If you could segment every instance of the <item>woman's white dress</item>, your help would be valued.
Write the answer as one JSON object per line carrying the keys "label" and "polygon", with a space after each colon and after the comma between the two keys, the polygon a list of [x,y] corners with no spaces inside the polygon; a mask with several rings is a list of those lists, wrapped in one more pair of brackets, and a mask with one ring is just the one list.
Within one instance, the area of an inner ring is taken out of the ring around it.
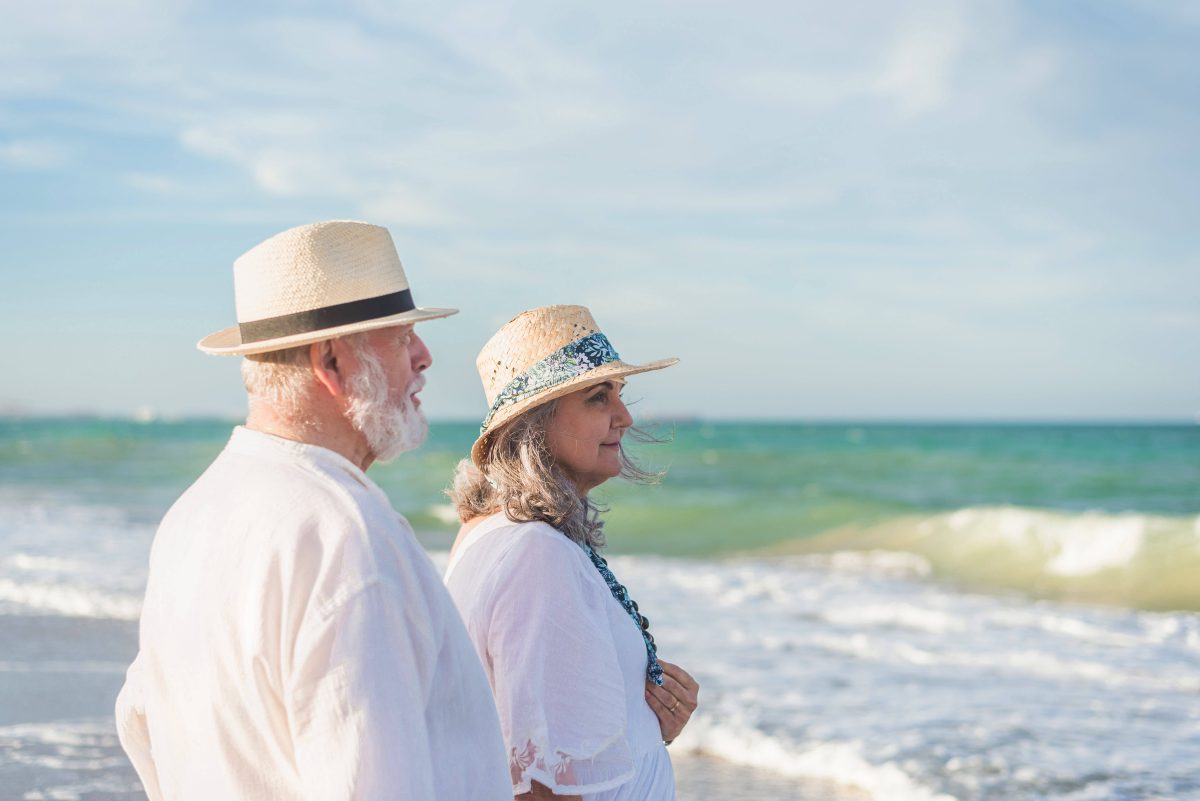
{"label": "woman's white dress", "polygon": [[675,798],[674,775],[657,719],[645,700],[647,654],[642,635],[581,547],[546,523],[515,523],[498,513],[477,524],[460,544],[447,568],[445,580],[480,657],[493,690],[509,757],[514,795],[530,791],[533,779],[560,795],[581,795],[590,801],[668,801]]}

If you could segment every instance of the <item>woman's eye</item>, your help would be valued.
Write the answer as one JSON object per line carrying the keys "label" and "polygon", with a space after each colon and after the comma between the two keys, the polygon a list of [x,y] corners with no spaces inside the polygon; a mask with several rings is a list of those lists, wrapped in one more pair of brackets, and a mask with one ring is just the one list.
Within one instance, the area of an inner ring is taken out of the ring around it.
{"label": "woman's eye", "polygon": [[589,402],[598,404],[602,404],[607,401],[608,396],[607,392],[601,392],[594,395],[589,398]]}

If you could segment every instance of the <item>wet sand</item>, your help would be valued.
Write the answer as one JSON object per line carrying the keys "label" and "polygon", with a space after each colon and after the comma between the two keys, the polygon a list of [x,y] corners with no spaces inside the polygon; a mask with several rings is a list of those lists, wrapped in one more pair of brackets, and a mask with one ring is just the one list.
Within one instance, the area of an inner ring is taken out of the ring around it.
{"label": "wet sand", "polygon": [[871,801],[871,796],[859,789],[827,782],[803,780],[733,764],[723,760],[699,755],[673,755],[672,759],[676,775],[678,801]]}

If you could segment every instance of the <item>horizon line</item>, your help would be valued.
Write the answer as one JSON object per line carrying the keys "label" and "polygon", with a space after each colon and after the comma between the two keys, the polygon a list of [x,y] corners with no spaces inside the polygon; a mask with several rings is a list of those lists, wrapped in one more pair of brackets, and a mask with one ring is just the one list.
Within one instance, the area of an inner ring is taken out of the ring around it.
{"label": "horizon line", "polygon": [[[1200,413],[1191,419],[1183,417],[1119,416],[1103,416],[1070,418],[1050,415],[1042,416],[973,416],[913,417],[892,416],[846,417],[820,415],[785,417],[772,415],[754,416],[736,416],[682,414],[678,415],[656,415],[645,418],[640,425],[674,424],[679,425],[721,424],[726,425],[866,425],[1098,425],[1112,426],[1133,425],[1200,426]],[[128,413],[112,414],[100,412],[0,412],[0,422],[43,421],[91,421],[124,422],[147,425],[203,422],[242,423],[245,416],[208,413],[146,416]],[[429,417],[430,425],[479,425],[478,419],[463,417]]]}

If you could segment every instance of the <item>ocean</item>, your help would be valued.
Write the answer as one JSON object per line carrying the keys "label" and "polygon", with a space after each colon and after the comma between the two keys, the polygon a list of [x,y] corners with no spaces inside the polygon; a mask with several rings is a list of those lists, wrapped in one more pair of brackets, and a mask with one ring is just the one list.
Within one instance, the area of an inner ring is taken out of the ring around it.
{"label": "ocean", "polygon": [[[631,448],[644,465],[664,472],[657,485],[608,484],[601,488],[612,565],[648,616],[663,655],[692,672],[701,683],[701,708],[673,747],[682,801],[729,799],[928,801],[1200,799],[1200,425],[685,423],[651,427],[661,441]],[[0,800],[144,798],[116,740],[110,710],[135,649],[136,625],[152,533],[165,510],[221,449],[233,423],[217,420],[16,419],[0,421]],[[473,439],[474,425],[441,423],[421,450],[370,470],[438,563],[443,563],[456,526],[442,490]]]}

